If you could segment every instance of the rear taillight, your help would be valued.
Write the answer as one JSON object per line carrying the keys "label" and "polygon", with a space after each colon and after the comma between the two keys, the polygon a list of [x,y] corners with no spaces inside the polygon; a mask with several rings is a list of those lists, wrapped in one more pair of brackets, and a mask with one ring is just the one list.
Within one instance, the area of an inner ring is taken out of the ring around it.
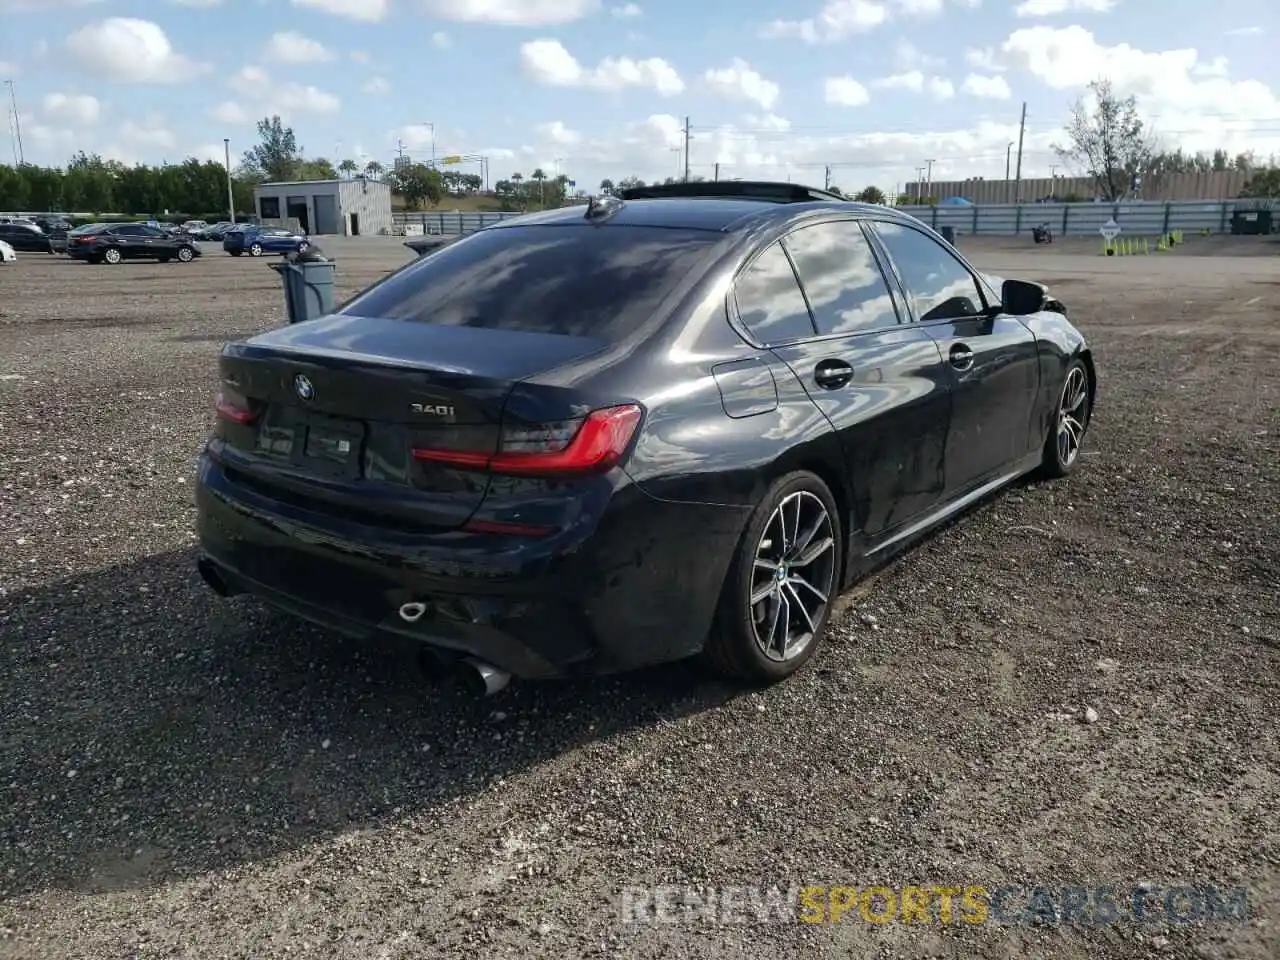
{"label": "rear taillight", "polygon": [[497,451],[490,453],[423,448],[413,449],[414,459],[459,469],[486,470],[494,473],[519,476],[578,475],[603,472],[618,464],[624,456],[642,416],[641,408],[636,405],[624,405],[592,411],[585,419],[516,427],[504,427]]}
{"label": "rear taillight", "polygon": [[98,239],[97,235],[81,235],[74,238],[74,242],[81,243],[88,243]]}
{"label": "rear taillight", "polygon": [[221,418],[242,425],[250,425],[257,421],[258,415],[251,407],[247,401],[231,392],[225,390],[218,395],[216,406],[217,415]]}

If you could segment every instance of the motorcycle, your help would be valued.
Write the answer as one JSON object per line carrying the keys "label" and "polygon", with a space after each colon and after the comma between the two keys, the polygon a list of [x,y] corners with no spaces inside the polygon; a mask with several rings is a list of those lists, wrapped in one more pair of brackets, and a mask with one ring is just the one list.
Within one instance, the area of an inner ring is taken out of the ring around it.
{"label": "motorcycle", "polygon": [[1053,243],[1053,236],[1050,228],[1047,223],[1043,223],[1033,228],[1033,239],[1036,244],[1049,243]]}

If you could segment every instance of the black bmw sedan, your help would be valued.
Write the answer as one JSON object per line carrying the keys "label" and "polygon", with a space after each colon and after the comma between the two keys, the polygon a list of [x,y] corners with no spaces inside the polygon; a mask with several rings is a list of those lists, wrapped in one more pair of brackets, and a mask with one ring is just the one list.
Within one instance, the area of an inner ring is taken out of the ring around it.
{"label": "black bmw sedan", "polygon": [[998,290],[935,233],[902,213],[784,184],[684,185],[520,218],[482,230],[391,273],[333,315],[262,334],[223,348],[216,425],[200,460],[197,496],[201,575],[221,595],[248,592],[298,616],[365,638],[394,633],[419,640],[442,665],[459,667],[494,690],[512,677],[541,678],[607,673],[699,654],[725,674],[755,682],[780,681],[813,657],[838,592],[945,520],[1029,471],[1059,477],[1076,468],[1097,379],[1086,340],[1040,284],[1007,279]]}

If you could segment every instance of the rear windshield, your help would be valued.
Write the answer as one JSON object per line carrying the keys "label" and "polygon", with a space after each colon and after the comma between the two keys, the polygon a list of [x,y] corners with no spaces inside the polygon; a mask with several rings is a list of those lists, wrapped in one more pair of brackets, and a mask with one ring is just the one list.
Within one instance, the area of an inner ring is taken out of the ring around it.
{"label": "rear windshield", "polygon": [[529,332],[589,336],[615,342],[625,337],[652,315],[665,296],[697,266],[724,237],[709,231],[645,227],[575,225],[508,227],[485,230],[417,261],[357,298],[341,312],[352,315],[409,320],[427,323]]}

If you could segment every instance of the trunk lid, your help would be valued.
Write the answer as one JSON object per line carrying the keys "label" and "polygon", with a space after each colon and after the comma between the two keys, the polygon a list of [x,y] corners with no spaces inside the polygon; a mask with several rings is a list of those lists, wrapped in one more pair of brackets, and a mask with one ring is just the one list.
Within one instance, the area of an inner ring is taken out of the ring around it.
{"label": "trunk lid", "polygon": [[338,315],[273,331],[224,348],[220,364],[225,405],[215,433],[215,451],[236,480],[275,498],[312,510],[336,514],[353,521],[402,529],[453,530],[466,522],[484,500],[490,481],[488,473],[415,458],[412,451],[425,448],[493,454],[499,443],[504,405],[515,383],[605,348],[604,342],[585,337],[485,329]]}

